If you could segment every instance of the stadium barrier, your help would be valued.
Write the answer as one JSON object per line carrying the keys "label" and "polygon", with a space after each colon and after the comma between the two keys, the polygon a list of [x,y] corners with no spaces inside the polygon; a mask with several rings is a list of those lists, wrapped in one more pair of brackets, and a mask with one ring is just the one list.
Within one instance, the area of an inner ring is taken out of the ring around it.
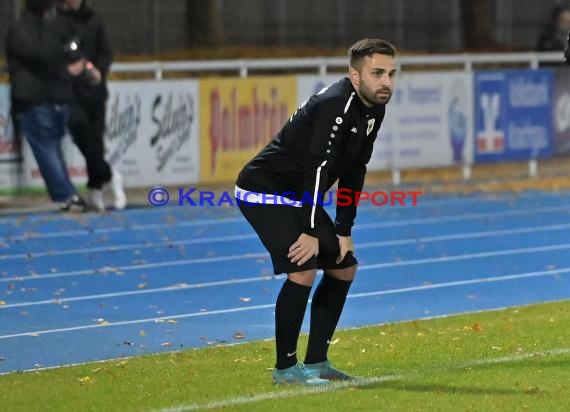
{"label": "stadium barrier", "polygon": [[[115,63],[111,72],[123,75],[146,73],[152,80],[111,80],[107,119],[106,143],[110,162],[124,174],[127,187],[232,181],[242,164],[260,149],[302,101],[319,89],[341,77],[347,66],[346,58],[300,58],[171,62]],[[570,149],[570,72],[567,68],[538,68],[544,63],[561,63],[561,53],[531,53],[401,56],[398,60],[399,75],[396,90],[387,112],[369,168],[392,171],[394,185],[399,185],[401,170],[458,165],[462,168],[464,178],[469,180],[472,164],[520,160],[529,162],[529,175],[537,173],[536,160],[569,153]],[[16,145],[9,116],[8,85],[0,85],[0,190],[44,185],[26,143],[21,152]],[[85,182],[85,169],[82,157],[67,137],[64,150],[72,178],[79,183]],[[173,73],[184,75],[185,79],[171,79]],[[203,76],[204,71],[217,77]],[[284,71],[292,74],[280,75]]]}

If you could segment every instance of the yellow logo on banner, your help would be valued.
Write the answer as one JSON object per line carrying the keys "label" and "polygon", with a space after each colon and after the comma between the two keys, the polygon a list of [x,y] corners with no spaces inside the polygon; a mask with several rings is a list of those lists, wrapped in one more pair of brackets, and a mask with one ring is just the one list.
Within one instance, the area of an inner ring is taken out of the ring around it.
{"label": "yellow logo on banner", "polygon": [[294,76],[280,76],[239,79],[209,79],[200,81],[200,114],[201,176],[200,181],[205,183],[234,181],[242,167],[270,141],[286,122],[297,106],[296,80]]}

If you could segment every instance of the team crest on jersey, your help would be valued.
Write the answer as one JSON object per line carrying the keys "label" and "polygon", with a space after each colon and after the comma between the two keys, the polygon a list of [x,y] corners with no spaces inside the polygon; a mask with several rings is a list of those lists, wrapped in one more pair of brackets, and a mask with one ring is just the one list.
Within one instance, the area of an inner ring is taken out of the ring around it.
{"label": "team crest on jersey", "polygon": [[367,133],[367,137],[370,134],[374,127],[375,123],[375,119],[372,119],[368,120]]}

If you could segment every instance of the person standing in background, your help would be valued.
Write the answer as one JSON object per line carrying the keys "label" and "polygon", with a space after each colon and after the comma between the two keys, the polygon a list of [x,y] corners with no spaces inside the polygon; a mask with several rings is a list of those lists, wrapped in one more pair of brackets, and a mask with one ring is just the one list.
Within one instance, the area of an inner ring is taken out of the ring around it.
{"label": "person standing in background", "polygon": [[114,200],[114,207],[119,210],[125,208],[127,203],[126,195],[123,189],[122,177],[119,172],[113,169],[105,159],[104,135],[105,127],[106,102],[108,95],[106,80],[112,60],[113,55],[110,41],[102,21],[92,8],[86,5],[84,0],[60,0],[58,11],[59,15],[70,22],[78,34],[81,50],[86,60],[85,71],[74,79],[73,85],[74,99],[70,106],[70,113],[68,126],[75,143],[85,158],[87,170],[89,195],[88,200],[93,207],[100,211],[106,210],[103,190],[110,187]]}
{"label": "person standing in background", "polygon": [[11,110],[17,129],[23,133],[30,146],[52,201],[58,203],[61,211],[81,212],[85,211],[85,203],[71,182],[61,149],[61,144],[65,133],[69,104],[73,97],[72,76],[78,76],[84,71],[85,63],[78,52],[78,45],[70,28],[55,15],[55,0],[27,0],[22,16],[10,30],[7,37],[6,54],[10,83]]}
{"label": "person standing in background", "polygon": [[554,8],[551,13],[550,19],[543,29],[540,35],[536,49],[539,51],[563,51],[566,46],[566,41],[570,28],[570,6],[566,5],[562,5]]}

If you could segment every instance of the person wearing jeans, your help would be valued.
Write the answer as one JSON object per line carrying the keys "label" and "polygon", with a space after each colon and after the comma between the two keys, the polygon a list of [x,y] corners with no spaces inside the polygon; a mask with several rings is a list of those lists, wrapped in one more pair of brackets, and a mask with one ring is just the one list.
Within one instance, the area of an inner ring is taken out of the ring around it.
{"label": "person wearing jeans", "polygon": [[62,211],[82,212],[85,208],[85,203],[71,182],[62,154],[61,145],[65,132],[69,109],[68,104],[73,97],[72,84],[72,76],[77,76],[85,70],[85,60],[76,55],[77,47],[73,31],[57,19],[55,12],[55,0],[27,0],[24,13],[8,34],[6,56],[10,78],[12,111],[17,129],[23,133],[29,143],[52,201],[59,203]]}
{"label": "person wearing jeans", "polygon": [[76,194],[76,190],[69,177],[61,151],[61,139],[65,132],[65,126],[68,115],[68,106],[52,103],[42,103],[18,112],[16,120],[27,139],[46,184],[49,195],[55,202],[64,203]]}

